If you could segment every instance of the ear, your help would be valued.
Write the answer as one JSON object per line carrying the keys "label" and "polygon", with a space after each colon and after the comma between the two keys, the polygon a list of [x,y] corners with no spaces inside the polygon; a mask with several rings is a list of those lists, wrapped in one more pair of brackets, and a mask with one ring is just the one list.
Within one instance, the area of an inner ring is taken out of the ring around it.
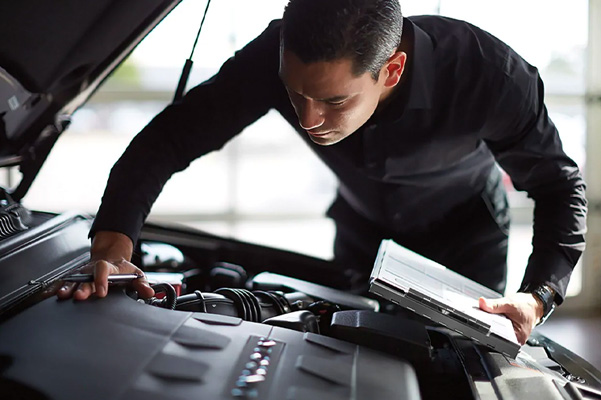
{"label": "ear", "polygon": [[390,57],[384,66],[383,69],[385,81],[384,82],[384,86],[388,88],[392,88],[398,84],[400,80],[404,70],[407,58],[407,54],[401,51],[397,51]]}

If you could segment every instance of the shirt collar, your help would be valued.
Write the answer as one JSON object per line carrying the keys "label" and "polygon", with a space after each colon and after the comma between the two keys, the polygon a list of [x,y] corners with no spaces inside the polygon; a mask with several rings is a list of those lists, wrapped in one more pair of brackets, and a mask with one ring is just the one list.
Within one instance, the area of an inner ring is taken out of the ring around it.
{"label": "shirt collar", "polygon": [[403,30],[410,30],[410,36],[412,32],[413,40],[412,53],[408,54],[408,61],[410,63],[410,80],[404,83],[409,86],[408,99],[406,105],[406,109],[427,109],[431,108],[434,76],[434,47],[431,39],[425,31],[420,28],[409,19],[404,17],[404,26]]}

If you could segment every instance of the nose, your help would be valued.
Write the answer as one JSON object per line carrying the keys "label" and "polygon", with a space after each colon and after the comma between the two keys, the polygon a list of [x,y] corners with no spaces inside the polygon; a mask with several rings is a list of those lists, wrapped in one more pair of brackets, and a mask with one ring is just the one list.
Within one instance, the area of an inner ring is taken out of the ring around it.
{"label": "nose", "polygon": [[310,99],[305,99],[305,100],[299,110],[298,117],[300,126],[305,130],[311,130],[319,127],[323,125],[325,121],[323,114],[323,110],[318,107],[315,101]]}

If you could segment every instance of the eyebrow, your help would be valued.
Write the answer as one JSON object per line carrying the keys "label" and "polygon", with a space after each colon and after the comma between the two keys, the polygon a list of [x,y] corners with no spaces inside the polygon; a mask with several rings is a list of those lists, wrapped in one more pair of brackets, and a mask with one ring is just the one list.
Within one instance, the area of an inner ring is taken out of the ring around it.
{"label": "eyebrow", "polygon": [[[327,102],[341,102],[353,96],[351,95],[338,95],[327,98],[315,99],[312,99],[316,101]],[[283,78],[281,71],[278,71],[278,75],[280,79],[280,80],[287,90],[289,90],[297,94],[302,96],[301,94],[293,90],[287,85],[286,84]]]}
{"label": "eyebrow", "polygon": [[336,96],[324,99],[315,99],[316,101],[329,102],[340,102],[349,98],[351,96],[341,95],[340,96]]}
{"label": "eyebrow", "polygon": [[[316,99],[318,98],[312,99],[316,101],[327,102],[340,102],[345,100],[351,97],[351,95],[336,95],[338,96],[333,96],[328,98],[324,98]],[[293,90],[286,85],[284,84],[285,87],[292,92],[302,96],[301,94]]]}

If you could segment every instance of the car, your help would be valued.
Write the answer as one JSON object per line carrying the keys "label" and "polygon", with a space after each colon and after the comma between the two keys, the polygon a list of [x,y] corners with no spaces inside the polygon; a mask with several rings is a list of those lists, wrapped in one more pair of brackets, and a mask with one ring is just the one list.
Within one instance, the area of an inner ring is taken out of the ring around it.
{"label": "car", "polygon": [[59,214],[27,209],[20,204],[56,141],[68,126],[71,114],[81,107],[141,40],[178,4],[178,0],[111,0],[49,2],[25,0],[0,4],[0,167],[19,167],[22,176],[15,188],[0,191],[0,399],[230,399],[234,398],[283,399],[562,399],[601,398],[601,372],[579,357],[536,331],[514,358],[388,302],[363,294],[329,261],[296,253],[223,237],[176,225],[145,223],[133,259],[155,284],[156,297],[141,300],[126,284],[112,283],[107,298],[84,301],[58,300],[54,292],[89,259],[91,217],[77,212]]}

